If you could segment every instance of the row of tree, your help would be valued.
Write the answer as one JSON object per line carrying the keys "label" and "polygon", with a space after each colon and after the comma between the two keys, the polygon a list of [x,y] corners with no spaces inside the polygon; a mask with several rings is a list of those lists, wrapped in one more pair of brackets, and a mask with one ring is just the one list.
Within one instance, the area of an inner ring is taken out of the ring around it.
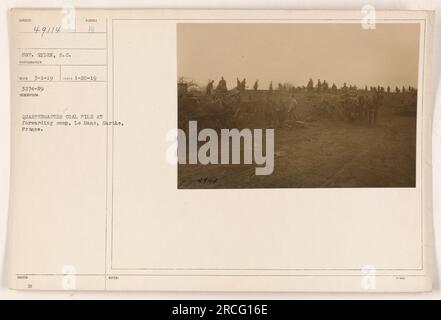
{"label": "row of tree", "polygon": [[[309,91],[314,91],[318,92],[322,91],[326,92],[327,91],[337,91],[338,89],[334,82],[330,88],[329,83],[325,80],[322,82],[319,78],[315,85],[311,78],[307,83],[306,90]],[[369,89],[366,85],[362,90],[367,91],[377,91],[390,93],[394,91],[394,92],[398,93],[403,92],[403,93],[408,92],[416,92],[416,88],[409,86],[407,88],[404,86],[402,86],[401,90],[398,86],[393,89],[389,86],[385,88],[381,86],[370,86]],[[344,91],[345,90],[361,90],[357,86],[353,85],[348,86],[345,82],[340,89]]]}
{"label": "row of tree", "polygon": [[[316,83],[310,78],[306,85],[297,87],[288,82],[282,83],[278,83],[277,88],[273,88],[273,82],[271,81],[268,88],[269,91],[277,90],[294,92],[298,91],[317,92],[336,92],[339,90],[343,91],[350,90],[357,90],[372,91],[392,93],[392,92],[399,93],[414,93],[418,90],[412,86],[404,87],[406,86],[392,88],[389,86],[385,87],[379,86],[366,86],[362,89],[354,85],[349,85],[345,82],[339,89],[335,83],[331,85],[325,80],[321,81],[319,78]],[[216,86],[214,80],[209,81],[207,86],[205,88],[206,93],[209,94],[213,91],[224,92],[228,90],[226,80],[222,77],[218,84]],[[178,86],[185,91],[198,91],[200,90],[199,86],[192,81],[187,81],[181,77],[178,82]],[[237,84],[236,88],[240,91],[246,90],[247,87],[245,78],[242,80],[237,79]],[[252,87],[253,90],[259,90],[259,82],[257,79]]]}
{"label": "row of tree", "polygon": [[[392,92],[400,93],[411,92],[416,92],[416,88],[411,86],[399,88],[398,86],[393,89],[389,86],[385,88],[381,86],[365,86],[363,90],[354,85],[348,85],[345,82],[342,87],[338,88],[334,82],[331,86],[326,80],[321,81],[319,78],[315,85],[313,80],[310,78],[306,86],[298,87],[293,86],[289,83],[278,83],[277,90],[283,90],[292,91],[305,90],[311,92],[335,92],[340,89],[344,91],[347,90],[354,90],[375,91],[391,93]],[[245,90],[245,78],[241,83],[240,89]],[[253,88],[254,90],[258,90],[258,80],[255,81]],[[268,90],[271,91],[273,90],[273,83],[271,80]]]}

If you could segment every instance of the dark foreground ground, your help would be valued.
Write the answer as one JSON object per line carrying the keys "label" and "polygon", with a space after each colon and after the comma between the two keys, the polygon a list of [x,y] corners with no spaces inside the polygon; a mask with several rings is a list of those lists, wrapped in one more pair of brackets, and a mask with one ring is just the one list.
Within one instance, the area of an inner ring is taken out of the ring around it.
{"label": "dark foreground ground", "polygon": [[306,119],[304,127],[275,128],[275,164],[273,174],[265,176],[255,176],[255,165],[178,165],[178,187],[183,189],[202,188],[312,188],[327,187],[331,188],[342,187],[415,187],[416,131],[416,123],[415,106],[402,106],[390,100],[389,105],[384,106],[380,111],[377,125],[370,125],[363,121],[350,122],[344,119],[318,118]]}

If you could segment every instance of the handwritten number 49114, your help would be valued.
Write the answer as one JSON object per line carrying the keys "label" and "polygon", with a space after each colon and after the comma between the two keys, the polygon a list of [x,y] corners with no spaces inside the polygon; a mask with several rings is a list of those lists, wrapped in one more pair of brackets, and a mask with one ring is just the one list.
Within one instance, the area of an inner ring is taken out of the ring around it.
{"label": "handwritten number 49114", "polygon": [[61,31],[61,26],[41,26],[37,25],[35,26],[34,26],[33,30],[35,34],[40,34],[41,36],[42,37],[47,34],[51,34],[58,33]]}

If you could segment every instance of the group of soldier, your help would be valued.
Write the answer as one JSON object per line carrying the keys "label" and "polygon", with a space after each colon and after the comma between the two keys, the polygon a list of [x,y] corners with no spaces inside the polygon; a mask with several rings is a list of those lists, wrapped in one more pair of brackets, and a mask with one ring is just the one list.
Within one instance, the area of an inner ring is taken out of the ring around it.
{"label": "group of soldier", "polygon": [[286,126],[290,127],[296,124],[298,118],[296,114],[298,103],[294,96],[294,94],[290,93],[285,93],[281,94],[273,94],[267,95],[265,103],[265,118],[269,121],[271,121],[273,125],[281,127]]}
{"label": "group of soldier", "polygon": [[[215,89],[214,84],[214,80],[210,80],[207,85],[205,92],[206,95],[210,95],[214,93],[223,94],[227,93],[228,91],[226,81],[223,76],[222,76],[217,85]],[[242,79],[244,80],[239,80],[239,78],[237,78],[237,83],[236,88],[238,91],[242,91],[246,90],[246,78]],[[255,91],[256,90],[258,89],[258,81],[257,79],[253,87]]]}
{"label": "group of soldier", "polygon": [[[216,93],[225,94],[228,92],[226,81],[222,76],[221,79],[216,87]],[[212,80],[207,84],[206,91],[206,95],[210,95],[213,93],[214,87],[214,80]]]}
{"label": "group of soldier", "polygon": [[296,125],[299,123],[296,111],[297,111],[298,102],[295,98],[293,93],[285,92],[275,92],[270,94],[264,94],[253,96],[249,101],[242,101],[236,106],[233,117],[235,121],[240,121],[244,120],[245,123],[252,123],[255,125],[267,127],[291,127]]}
{"label": "group of soldier", "polygon": [[374,87],[371,92],[367,93],[363,91],[358,91],[354,89],[345,91],[341,94],[340,101],[344,116],[351,120],[355,120],[366,121],[372,125],[377,123],[379,110],[382,105],[384,96],[384,92]]}
{"label": "group of soldier", "polygon": [[[318,106],[319,112],[325,115],[331,115],[336,114],[352,121],[365,121],[372,125],[377,123],[379,109],[382,103],[385,92],[384,88],[380,87],[373,87],[370,91],[358,89],[345,86],[341,89],[340,93],[331,99],[324,97]],[[293,92],[279,90],[275,91],[269,90],[269,93],[260,95],[256,97],[256,101],[250,101],[252,106],[247,107],[240,103],[238,108],[236,108],[235,117],[245,114],[259,113],[260,117],[264,116],[266,122],[270,122],[274,125],[281,126],[290,125],[297,122],[298,118],[296,112],[298,103],[294,96]],[[237,77],[237,85],[235,89],[228,91],[226,80],[222,77],[214,89],[214,80],[208,82],[205,93],[207,98],[212,97],[209,100],[223,106],[227,105],[226,100],[234,101],[240,101],[241,92],[245,91],[246,85],[246,79],[240,80]],[[239,99],[231,100],[230,94],[233,98],[235,94]],[[254,90],[257,90],[257,80],[254,86]]]}

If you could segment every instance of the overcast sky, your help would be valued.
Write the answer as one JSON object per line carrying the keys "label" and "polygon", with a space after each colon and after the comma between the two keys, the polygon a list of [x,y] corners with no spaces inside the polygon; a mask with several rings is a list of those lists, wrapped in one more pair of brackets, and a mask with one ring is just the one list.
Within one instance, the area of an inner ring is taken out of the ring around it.
{"label": "overcast sky", "polygon": [[211,79],[218,81],[222,75],[227,81],[228,89],[236,87],[236,77],[247,79],[247,84],[250,88],[257,78],[261,89],[267,88],[271,80],[276,88],[278,82],[289,82],[297,86],[306,85],[309,78],[326,80],[331,84],[335,82],[339,87],[345,82],[362,87],[366,85],[416,86],[418,75],[419,37],[419,24],[393,24],[389,23],[377,24],[376,29],[364,30],[360,24],[332,24],[260,23],[262,24],[240,23],[217,24],[209,23],[178,24],[177,32],[178,50],[178,74],[204,85]]}

